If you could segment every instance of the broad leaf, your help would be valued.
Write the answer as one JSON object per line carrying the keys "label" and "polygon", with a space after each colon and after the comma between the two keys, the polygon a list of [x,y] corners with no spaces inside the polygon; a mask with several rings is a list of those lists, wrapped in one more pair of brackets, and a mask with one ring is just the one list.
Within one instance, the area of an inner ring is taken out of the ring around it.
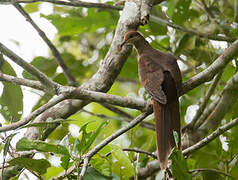
{"label": "broad leaf", "polygon": [[[21,87],[18,85],[6,82],[2,82],[4,86],[2,94],[0,98],[0,104],[2,108],[0,108],[0,111],[1,113],[7,121],[13,120],[14,122],[20,120],[22,114],[23,108],[23,96]],[[1,69],[0,69],[2,73],[14,76],[16,76],[16,74],[14,70],[8,62],[2,59],[2,64]]]}
{"label": "broad leaf", "polygon": [[192,176],[191,175],[188,171],[187,163],[183,155],[180,150],[179,150],[176,148],[174,148],[172,152],[169,156],[169,159],[172,160],[172,168],[173,176],[178,180],[192,180]]}
{"label": "broad leaf", "polygon": [[69,153],[66,147],[59,145],[50,144],[43,141],[38,140],[32,141],[31,141],[26,138],[23,138],[19,140],[16,145],[16,150],[19,151],[36,150],[42,152],[50,152],[62,155],[69,156]]}
{"label": "broad leaf", "polygon": [[114,171],[113,172],[119,176],[120,176],[121,179],[128,179],[134,175],[135,173],[134,168],[129,158],[123,150],[122,152],[122,149],[115,145],[110,145],[112,156],[117,160],[114,164],[113,162],[114,167]]}
{"label": "broad leaf", "polygon": [[[44,57],[38,56],[40,57],[35,57],[33,60],[30,64],[37,68],[38,69],[42,72],[46,74],[48,77],[52,77],[55,73],[57,66],[58,66],[55,60],[53,59],[48,59]],[[24,69],[23,73],[23,77],[29,79],[38,80],[35,77],[26,71]]]}
{"label": "broad leaf", "polygon": [[107,180],[111,179],[111,178],[104,176],[94,169],[95,168],[89,167],[83,179],[86,180]]}
{"label": "broad leaf", "polygon": [[10,161],[9,160],[9,164],[13,166],[13,165],[17,165],[21,167],[23,167],[30,170],[37,172],[40,174],[42,174],[46,173],[48,167],[49,168],[51,166],[49,162],[45,159],[35,159],[29,158],[20,157],[13,159]]}
{"label": "broad leaf", "polygon": [[102,157],[98,155],[96,155],[90,160],[90,164],[99,172],[103,175],[106,176],[110,177],[112,175],[111,164],[107,158],[106,157]]}

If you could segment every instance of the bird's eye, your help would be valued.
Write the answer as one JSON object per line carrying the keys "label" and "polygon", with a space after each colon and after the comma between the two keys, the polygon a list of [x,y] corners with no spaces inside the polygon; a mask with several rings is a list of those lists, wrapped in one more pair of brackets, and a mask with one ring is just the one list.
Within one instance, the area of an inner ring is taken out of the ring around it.
{"label": "bird's eye", "polygon": [[132,33],[129,37],[129,38],[133,38],[133,37]]}

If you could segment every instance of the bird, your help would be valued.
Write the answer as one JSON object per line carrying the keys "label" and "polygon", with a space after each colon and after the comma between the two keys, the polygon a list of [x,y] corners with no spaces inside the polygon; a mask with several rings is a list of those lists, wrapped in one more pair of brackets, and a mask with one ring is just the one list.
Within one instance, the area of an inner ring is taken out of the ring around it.
{"label": "bird", "polygon": [[182,85],[182,79],[180,70],[178,66],[176,58],[171,54],[165,53],[155,49],[151,46],[141,34],[139,31],[131,30],[125,33],[123,41],[121,45],[121,50],[125,44],[129,44],[134,46],[137,52],[138,58],[138,68],[139,78],[142,85],[147,92],[152,98],[153,108],[155,119],[156,141],[157,154],[161,169],[166,169],[168,165],[168,157],[172,150],[176,145],[174,137],[174,131],[176,131],[178,135],[179,139],[178,145],[180,149],[181,144],[180,121],[179,96],[179,91]]}

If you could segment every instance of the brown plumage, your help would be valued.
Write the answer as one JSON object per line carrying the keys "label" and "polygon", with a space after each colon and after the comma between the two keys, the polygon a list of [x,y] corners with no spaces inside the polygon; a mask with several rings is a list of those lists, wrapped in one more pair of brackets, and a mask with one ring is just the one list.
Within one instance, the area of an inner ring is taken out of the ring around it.
{"label": "brown plumage", "polygon": [[181,74],[176,60],[174,56],[159,51],[151,47],[150,45],[139,32],[135,31],[130,31],[125,34],[123,44],[122,42],[121,48],[125,43],[133,44],[137,50],[138,58],[138,62],[139,76],[141,83],[144,87],[147,92],[152,96],[153,106],[155,118],[156,135],[157,143],[157,149],[160,165],[162,169],[166,168],[168,161],[168,156],[175,145],[173,131],[176,131],[179,135],[180,140],[180,115],[179,110],[178,91],[181,87],[182,82],[181,79]]}

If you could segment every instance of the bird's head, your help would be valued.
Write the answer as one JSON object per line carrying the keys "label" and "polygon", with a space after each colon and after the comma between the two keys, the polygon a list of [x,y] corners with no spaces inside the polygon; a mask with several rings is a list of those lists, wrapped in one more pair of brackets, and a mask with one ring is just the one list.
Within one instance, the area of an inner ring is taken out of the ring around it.
{"label": "bird's head", "polygon": [[133,30],[129,31],[124,35],[124,39],[121,45],[121,47],[122,49],[123,45],[128,44],[134,44],[134,43],[144,37],[138,32],[136,31],[131,31]]}

